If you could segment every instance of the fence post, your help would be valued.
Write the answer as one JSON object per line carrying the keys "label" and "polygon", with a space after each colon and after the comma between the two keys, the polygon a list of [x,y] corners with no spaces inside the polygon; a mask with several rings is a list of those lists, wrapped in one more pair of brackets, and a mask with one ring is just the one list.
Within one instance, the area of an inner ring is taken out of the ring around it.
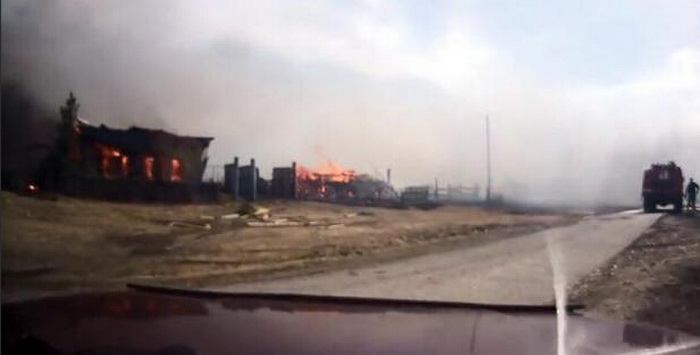
{"label": "fence post", "polygon": [[250,163],[251,173],[251,201],[255,201],[257,198],[257,173],[255,163],[255,159],[251,159]]}
{"label": "fence post", "polygon": [[297,171],[297,164],[296,162],[292,162],[292,196],[290,196],[294,199],[298,199],[298,193],[297,189],[298,184]]}
{"label": "fence post", "polygon": [[239,159],[238,157],[234,157],[233,169],[232,174],[232,187],[231,185],[232,190],[232,194],[234,198],[234,200],[239,200],[240,195],[239,194],[239,187],[240,189],[239,182]]}

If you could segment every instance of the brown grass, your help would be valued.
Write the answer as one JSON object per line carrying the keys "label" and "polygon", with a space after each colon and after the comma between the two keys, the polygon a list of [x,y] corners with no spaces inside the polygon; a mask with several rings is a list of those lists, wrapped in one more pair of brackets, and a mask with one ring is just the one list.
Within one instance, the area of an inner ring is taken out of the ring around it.
{"label": "brown grass", "polygon": [[[60,197],[55,201],[20,196],[2,192],[2,253],[3,293],[29,289],[52,290],[113,287],[129,281],[165,282],[182,280],[187,281],[214,275],[244,275],[276,270],[302,268],[311,263],[328,262],[391,250],[430,244],[477,234],[487,235],[485,231],[525,225],[548,225],[562,222],[566,216],[518,215],[465,207],[443,207],[430,211],[351,207],[319,203],[288,201],[269,201],[261,203],[272,210],[272,217],[319,222],[318,226],[259,228],[245,227],[245,221],[201,218],[206,215],[215,217],[236,212],[239,206],[234,203],[211,205],[174,205],[113,203]],[[172,227],[169,222],[184,222],[190,225]],[[21,271],[39,269],[44,266],[43,272]],[[211,229],[196,226],[207,223]]]}

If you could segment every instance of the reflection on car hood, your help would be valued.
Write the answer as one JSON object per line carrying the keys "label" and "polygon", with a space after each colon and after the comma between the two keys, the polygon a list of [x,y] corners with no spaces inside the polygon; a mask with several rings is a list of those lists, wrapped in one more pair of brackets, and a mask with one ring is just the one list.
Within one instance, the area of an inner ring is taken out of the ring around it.
{"label": "reflection on car hood", "polygon": [[[400,302],[322,297],[277,297],[261,295],[209,294],[168,294],[138,291],[128,291],[60,297],[2,305],[2,353],[180,354],[258,353],[349,354],[384,353],[419,354],[556,354],[557,324],[554,312],[536,308],[480,307],[420,302]],[[571,314],[567,318],[567,346],[569,354],[634,353],[652,350],[656,353],[699,353],[700,347],[698,339],[681,333],[644,325],[601,321]]]}

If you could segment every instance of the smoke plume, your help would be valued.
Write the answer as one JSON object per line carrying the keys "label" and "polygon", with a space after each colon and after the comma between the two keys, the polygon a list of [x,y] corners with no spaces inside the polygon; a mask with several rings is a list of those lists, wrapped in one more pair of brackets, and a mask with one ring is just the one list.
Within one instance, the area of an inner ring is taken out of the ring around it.
{"label": "smoke plume", "polygon": [[[557,82],[528,66],[512,47],[490,39],[489,28],[467,9],[446,1],[420,12],[418,19],[398,4],[374,0],[350,4],[331,1],[286,2],[269,0],[252,2],[222,1],[161,1],[13,0],[2,2],[2,83],[17,83],[37,104],[53,114],[72,90],[81,102],[80,117],[92,123],[124,128],[132,125],[169,130],[182,135],[213,136],[210,164],[224,164],[236,157],[255,158],[267,176],[272,167],[292,162],[314,166],[317,146],[338,164],[377,176],[392,167],[394,182],[401,186],[431,183],[436,178],[442,183],[485,184],[484,116],[490,115],[492,127],[494,190],[508,198],[539,202],[582,204],[639,202],[642,170],[652,162],[677,161],[689,175],[700,175],[700,116],[700,44],[680,43],[657,62],[606,83]],[[520,42],[524,52],[534,54],[547,35]],[[3,109],[3,144],[6,124]],[[537,58],[548,64],[546,55]]]}

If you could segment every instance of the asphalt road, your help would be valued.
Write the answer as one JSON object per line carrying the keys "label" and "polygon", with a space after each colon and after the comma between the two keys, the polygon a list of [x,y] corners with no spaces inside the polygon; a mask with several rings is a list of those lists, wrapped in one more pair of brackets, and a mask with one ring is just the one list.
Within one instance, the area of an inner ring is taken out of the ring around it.
{"label": "asphalt road", "polygon": [[274,292],[369,297],[514,304],[551,304],[554,299],[553,280],[559,280],[560,285],[571,286],[595,268],[608,260],[632,242],[659,218],[662,214],[643,214],[638,211],[628,211],[609,215],[590,216],[573,225],[555,228],[496,242],[483,246],[460,249],[356,269],[230,286],[217,290],[251,292]]}

